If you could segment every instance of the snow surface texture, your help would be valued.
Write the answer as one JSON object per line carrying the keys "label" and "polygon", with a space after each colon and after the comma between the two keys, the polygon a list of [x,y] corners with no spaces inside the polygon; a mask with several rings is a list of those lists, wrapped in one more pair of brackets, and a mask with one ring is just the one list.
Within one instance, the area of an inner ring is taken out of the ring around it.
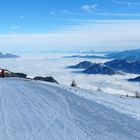
{"label": "snow surface texture", "polygon": [[140,121],[125,114],[123,114],[108,107],[98,103],[93,100],[91,101],[77,95],[72,92],[65,89],[60,84],[60,86],[53,84],[23,79],[11,78],[7,78],[3,79],[0,79],[0,140],[63,140],[109,140],[140,140]]}

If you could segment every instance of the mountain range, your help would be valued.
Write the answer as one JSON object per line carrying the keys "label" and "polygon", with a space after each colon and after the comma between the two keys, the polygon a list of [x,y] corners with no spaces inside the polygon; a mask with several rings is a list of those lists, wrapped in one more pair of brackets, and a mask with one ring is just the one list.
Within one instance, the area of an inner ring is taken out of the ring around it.
{"label": "mountain range", "polygon": [[116,60],[109,61],[103,64],[105,64],[105,65],[114,69],[117,70],[124,72],[138,74],[140,74],[140,61],[133,61],[126,59],[114,59]]}
{"label": "mountain range", "polygon": [[[68,68],[80,69],[82,68],[87,69],[83,72],[85,73],[90,74],[92,73],[93,74],[107,74],[109,75],[121,73],[118,71],[129,73],[140,74],[140,61],[133,61],[125,59],[113,59],[115,60],[108,61],[102,64],[93,63],[89,61],[85,61],[81,62],[80,63],[76,65],[70,66]],[[90,69],[90,73],[89,71]]]}
{"label": "mountain range", "polygon": [[9,53],[4,54],[0,52],[0,58],[16,58],[20,56],[18,56],[13,54],[9,54]]}
{"label": "mountain range", "polygon": [[106,52],[104,56],[94,55],[79,55],[67,56],[64,58],[91,58],[95,59],[93,58],[106,59],[125,59],[133,61],[140,61],[140,49],[137,49],[133,50],[127,50],[119,52],[110,52],[109,54],[109,51],[107,55]]}
{"label": "mountain range", "polygon": [[120,52],[107,54],[106,56],[107,58],[116,59],[125,59],[133,61],[140,61],[140,48],[138,49],[132,50],[128,50]]}

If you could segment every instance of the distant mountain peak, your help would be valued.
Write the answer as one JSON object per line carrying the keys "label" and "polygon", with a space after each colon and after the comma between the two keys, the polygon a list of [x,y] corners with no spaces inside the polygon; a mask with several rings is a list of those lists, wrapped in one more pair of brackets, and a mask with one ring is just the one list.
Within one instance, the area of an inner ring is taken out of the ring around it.
{"label": "distant mountain peak", "polygon": [[78,65],[69,66],[68,68],[80,69],[84,69],[90,67],[92,64],[92,62],[88,61],[83,61],[77,64]]}
{"label": "distant mountain peak", "polygon": [[105,74],[110,75],[119,74],[119,72],[118,72],[113,69],[109,67],[104,65],[105,64],[95,63],[94,64],[85,70],[84,73],[89,74]]}
{"label": "distant mountain peak", "polygon": [[4,54],[1,52],[0,53],[0,58],[16,58],[20,56],[16,55],[8,53]]}

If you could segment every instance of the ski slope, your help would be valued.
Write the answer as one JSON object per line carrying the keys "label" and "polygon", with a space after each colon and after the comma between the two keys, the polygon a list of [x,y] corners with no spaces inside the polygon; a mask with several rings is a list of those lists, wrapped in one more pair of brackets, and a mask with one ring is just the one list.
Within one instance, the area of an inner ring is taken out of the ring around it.
{"label": "ski slope", "polygon": [[79,96],[61,87],[54,84],[45,83],[41,82],[28,80],[24,79],[10,78],[6,78],[4,79],[0,79],[0,140],[95,140],[140,140],[140,121],[125,114],[123,114],[117,111],[94,101],[89,100]]}

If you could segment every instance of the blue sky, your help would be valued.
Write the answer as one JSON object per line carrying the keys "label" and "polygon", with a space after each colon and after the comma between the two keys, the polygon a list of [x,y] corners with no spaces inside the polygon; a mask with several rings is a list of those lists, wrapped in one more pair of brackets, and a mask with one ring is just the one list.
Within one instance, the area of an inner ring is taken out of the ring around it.
{"label": "blue sky", "polygon": [[[140,0],[68,0],[6,0],[1,0],[0,3],[0,49],[18,48],[22,48],[26,49],[30,48],[45,49],[60,49],[65,50],[81,49],[110,50],[116,50],[134,48],[138,48],[140,38],[131,36],[135,34],[138,35],[140,23]],[[117,46],[116,43],[115,37],[120,37],[119,33],[124,34]],[[97,36],[94,34],[98,34],[97,42],[91,38]],[[90,39],[86,39],[87,36],[90,36]],[[107,47],[109,43],[113,43],[108,47]],[[40,39],[37,43],[36,38]],[[110,34],[108,36],[108,30]],[[106,40],[106,35],[108,37]],[[85,43],[83,40],[85,38]],[[80,40],[82,42],[80,45]]]}

